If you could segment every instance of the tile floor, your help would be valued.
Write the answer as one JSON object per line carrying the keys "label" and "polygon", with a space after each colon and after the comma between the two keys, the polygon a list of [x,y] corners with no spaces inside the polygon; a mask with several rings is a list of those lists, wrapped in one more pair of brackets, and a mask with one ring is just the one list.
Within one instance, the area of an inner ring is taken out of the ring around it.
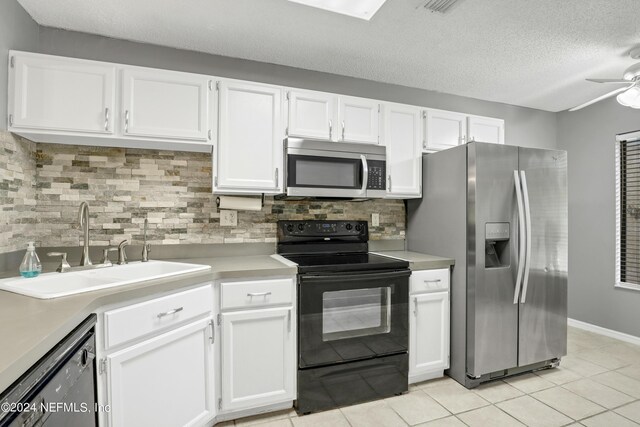
{"label": "tile floor", "polygon": [[640,426],[640,347],[574,328],[569,328],[568,355],[562,360],[559,368],[537,372],[487,384],[473,390],[466,389],[448,377],[412,385],[408,393],[400,396],[300,417],[292,410],[241,419],[216,425],[226,425],[270,427],[382,427],[427,426],[431,427],[460,426],[480,427],[503,426],[581,426],[595,427]]}

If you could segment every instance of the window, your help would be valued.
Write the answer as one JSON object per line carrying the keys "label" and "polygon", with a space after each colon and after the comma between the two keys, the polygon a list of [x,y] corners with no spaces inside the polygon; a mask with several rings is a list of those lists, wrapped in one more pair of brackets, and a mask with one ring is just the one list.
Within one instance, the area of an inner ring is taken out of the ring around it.
{"label": "window", "polygon": [[616,277],[615,284],[619,287],[631,288],[640,290],[640,132],[617,135],[616,152]]}

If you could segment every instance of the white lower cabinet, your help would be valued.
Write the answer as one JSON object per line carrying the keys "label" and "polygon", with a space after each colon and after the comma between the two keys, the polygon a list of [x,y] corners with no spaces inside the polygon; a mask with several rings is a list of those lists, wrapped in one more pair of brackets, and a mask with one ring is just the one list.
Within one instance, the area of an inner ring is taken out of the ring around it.
{"label": "white lower cabinet", "polygon": [[211,317],[189,324],[111,354],[107,357],[108,389],[110,405],[110,425],[114,427],[136,427],[146,425],[174,427],[179,426],[201,426],[215,416],[214,375]]}
{"label": "white lower cabinet", "polygon": [[295,399],[295,351],[293,307],[285,307],[235,312],[222,314],[222,410],[247,409]]}
{"label": "white lower cabinet", "polygon": [[445,270],[429,270],[413,272],[411,279],[410,310],[409,377],[409,383],[413,383],[442,376],[444,370],[449,367],[449,342],[450,316],[449,279],[449,269]]}
{"label": "white lower cabinet", "polygon": [[99,412],[100,426],[123,427],[152,425],[156,427],[201,426],[211,422],[216,415],[216,398],[215,347],[216,335],[214,318],[215,296],[212,283],[204,283],[189,289],[108,307],[100,311],[97,338],[98,374],[98,403],[103,406],[108,405],[110,410]]}

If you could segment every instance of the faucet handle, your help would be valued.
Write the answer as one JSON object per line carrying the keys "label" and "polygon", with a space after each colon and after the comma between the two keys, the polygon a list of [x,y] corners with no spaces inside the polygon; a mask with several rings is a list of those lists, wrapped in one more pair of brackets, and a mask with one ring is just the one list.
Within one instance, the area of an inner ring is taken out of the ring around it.
{"label": "faucet handle", "polygon": [[67,253],[65,252],[50,252],[46,254],[51,257],[57,257],[57,256],[61,257],[61,262],[59,266],[57,267],[56,271],[61,273],[67,271],[72,268],[71,267],[67,260]]}
{"label": "faucet handle", "polygon": [[128,240],[122,240],[118,245],[118,265],[128,264],[127,263],[127,258],[125,250],[125,247],[129,244]]}
{"label": "faucet handle", "polygon": [[116,251],[119,249],[117,247],[113,247],[109,246],[110,247],[103,248],[103,257],[101,261],[101,264],[111,265],[111,262],[108,255],[110,251],[111,252]]}
{"label": "faucet handle", "polygon": [[142,257],[141,261],[144,262],[148,262],[149,260],[148,255],[151,251],[151,244],[149,243],[144,243],[143,246]]}

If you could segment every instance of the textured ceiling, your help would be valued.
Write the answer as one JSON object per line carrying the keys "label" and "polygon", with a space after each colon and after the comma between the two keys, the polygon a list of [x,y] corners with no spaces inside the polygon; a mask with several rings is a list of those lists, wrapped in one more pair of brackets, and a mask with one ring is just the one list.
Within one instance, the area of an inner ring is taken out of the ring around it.
{"label": "textured ceiling", "polygon": [[425,0],[388,0],[369,22],[281,0],[18,0],[37,22],[42,25],[167,46],[297,67],[552,111],[564,110],[606,92],[614,87],[585,82],[584,77],[619,78],[626,67],[635,62],[627,56],[629,50],[640,43],[640,0],[462,0],[445,15],[428,12],[419,7]]}

